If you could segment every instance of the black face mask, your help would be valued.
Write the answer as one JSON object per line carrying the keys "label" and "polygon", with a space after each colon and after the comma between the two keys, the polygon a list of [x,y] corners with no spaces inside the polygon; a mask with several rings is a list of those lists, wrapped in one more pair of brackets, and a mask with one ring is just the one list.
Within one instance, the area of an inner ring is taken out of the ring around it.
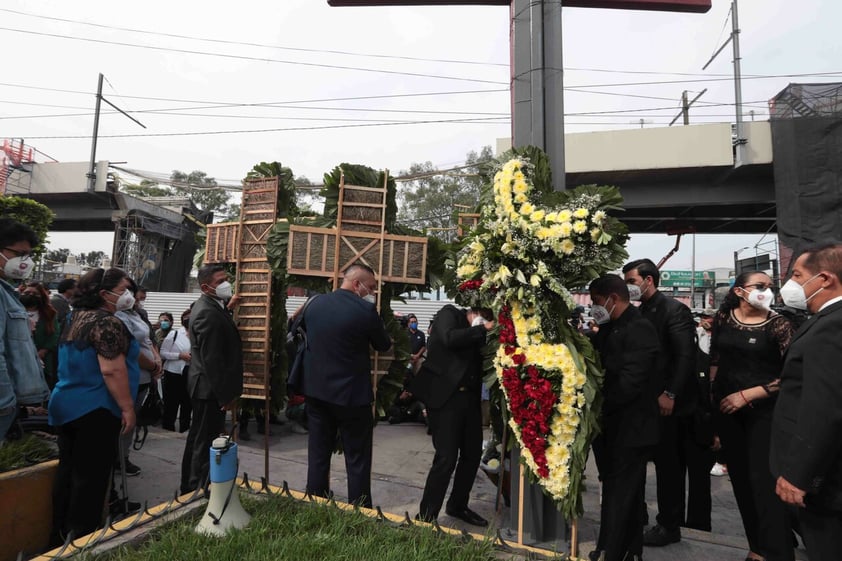
{"label": "black face mask", "polygon": [[189,317],[187,318],[182,318],[181,322],[183,327],[186,329],[189,327]]}
{"label": "black face mask", "polygon": [[38,295],[32,294],[22,294],[19,299],[22,305],[26,308],[39,308],[41,304],[41,299]]}

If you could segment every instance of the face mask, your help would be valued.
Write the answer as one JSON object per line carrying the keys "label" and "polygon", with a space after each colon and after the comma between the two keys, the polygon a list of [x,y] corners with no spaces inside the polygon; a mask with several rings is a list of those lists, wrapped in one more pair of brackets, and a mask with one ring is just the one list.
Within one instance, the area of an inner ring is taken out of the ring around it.
{"label": "face mask", "polygon": [[748,294],[747,302],[753,307],[759,310],[770,310],[774,297],[772,290],[767,288],[768,289],[761,290],[755,289]]}
{"label": "face mask", "polygon": [[145,305],[145,300],[140,300],[136,302],[138,310],[139,309],[143,309]]}
{"label": "face mask", "polygon": [[119,295],[111,291],[107,291],[113,295],[118,296],[118,298],[114,305],[117,311],[123,311],[131,309],[135,305],[135,300],[134,296],[130,291],[126,290],[125,292]]}
{"label": "face mask", "polygon": [[40,318],[40,313],[37,311],[30,311],[32,312],[28,312],[28,317],[30,324],[30,328],[34,330]]}
{"label": "face mask", "polygon": [[628,284],[627,287],[628,288],[630,301],[640,301],[642,293],[640,287],[636,285],[632,284]]}
{"label": "face mask", "polygon": [[614,308],[613,306],[610,312],[605,306],[599,305],[593,305],[591,310],[591,314],[594,320],[598,325],[602,325],[608,323],[611,319],[611,311],[612,313]]}
{"label": "face mask", "polygon": [[785,305],[792,308],[802,310],[807,310],[807,303],[817,294],[823,290],[823,287],[816,291],[807,299],[804,289],[806,285],[819,276],[818,273],[805,282],[803,285],[791,278],[785,283],[780,292],[782,299]]}
{"label": "face mask", "polygon": [[0,253],[6,261],[4,268],[4,272],[7,278],[20,280],[29,278],[34,269],[34,262],[31,257],[15,257],[11,259]]}
{"label": "face mask", "polygon": [[409,325],[410,328],[414,330],[416,330],[418,325],[417,322],[410,322]]}
{"label": "face mask", "polygon": [[230,282],[225,281],[216,286],[215,293],[216,297],[222,300],[229,300],[233,295],[233,288]]}
{"label": "face mask", "polygon": [[484,325],[484,319],[482,316],[478,315],[472,320],[472,326],[479,326]]}
{"label": "face mask", "polygon": [[370,293],[366,287],[361,283],[360,282],[360,286],[366,290],[366,294],[365,296],[359,295],[361,294],[357,293],[362,299],[372,304],[376,304],[376,296]]}
{"label": "face mask", "polygon": [[160,324],[160,326],[162,330],[166,330],[170,329],[171,325],[172,324],[168,321],[162,321]]}

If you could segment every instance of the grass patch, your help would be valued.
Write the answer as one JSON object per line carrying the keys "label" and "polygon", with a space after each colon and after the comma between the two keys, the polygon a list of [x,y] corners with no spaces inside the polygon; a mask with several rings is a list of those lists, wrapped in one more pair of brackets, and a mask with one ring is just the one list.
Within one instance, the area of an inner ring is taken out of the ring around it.
{"label": "grass patch", "polygon": [[416,560],[457,561],[487,561],[501,559],[490,541],[461,540],[452,536],[440,535],[430,528],[418,526],[395,528],[354,512],[345,512],[327,505],[305,503],[286,497],[257,498],[243,496],[243,507],[253,516],[248,528],[232,532],[222,539],[200,536],[193,529],[201,514],[184,518],[155,530],[149,540],[131,550],[124,546],[98,556],[84,555],[83,561],[195,561],[199,559],[211,559],[215,561],[262,561],[266,560],[321,561],[412,561]]}
{"label": "grass patch", "polygon": [[0,472],[9,471],[26,467],[58,457],[57,449],[54,444],[31,434],[25,434],[21,439],[12,441],[6,441],[4,445],[0,448]]}

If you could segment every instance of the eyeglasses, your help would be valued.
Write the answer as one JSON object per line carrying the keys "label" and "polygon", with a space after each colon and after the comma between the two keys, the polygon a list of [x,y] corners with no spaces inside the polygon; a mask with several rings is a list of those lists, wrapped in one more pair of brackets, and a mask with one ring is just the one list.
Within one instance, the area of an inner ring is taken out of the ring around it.
{"label": "eyeglasses", "polygon": [[11,252],[16,256],[21,258],[25,258],[31,256],[31,252],[29,251],[17,250],[13,248],[5,247],[3,249]]}
{"label": "eyeglasses", "polygon": [[743,286],[743,288],[754,288],[760,290],[771,289],[775,287],[771,284],[759,283],[756,283],[752,284],[748,284]]}

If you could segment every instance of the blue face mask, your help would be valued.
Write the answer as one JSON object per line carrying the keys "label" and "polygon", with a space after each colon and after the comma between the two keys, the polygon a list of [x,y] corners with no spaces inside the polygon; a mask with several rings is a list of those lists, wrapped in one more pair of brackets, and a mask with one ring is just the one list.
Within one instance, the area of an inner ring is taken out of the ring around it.
{"label": "blue face mask", "polygon": [[409,325],[410,328],[414,330],[417,329],[418,324],[416,323],[418,322],[410,322]]}
{"label": "blue face mask", "polygon": [[170,329],[171,325],[172,324],[168,321],[163,321],[160,323],[161,329],[166,330]]}

